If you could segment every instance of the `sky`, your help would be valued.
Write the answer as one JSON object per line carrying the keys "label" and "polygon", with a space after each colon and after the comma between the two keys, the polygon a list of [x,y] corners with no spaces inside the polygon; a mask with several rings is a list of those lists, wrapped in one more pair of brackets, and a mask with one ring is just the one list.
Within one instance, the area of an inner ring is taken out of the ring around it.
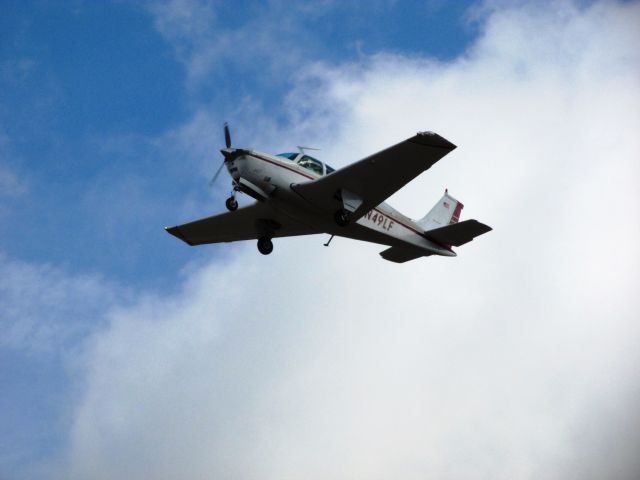
{"label": "sky", "polygon": [[[640,223],[635,212],[640,200],[640,1],[406,1],[208,2],[184,0],[157,2],[3,2],[0,26],[0,479],[224,478],[533,478],[636,479],[640,470],[639,299]],[[461,218],[477,218],[495,230],[458,249],[458,258],[425,258],[398,266],[378,257],[384,247],[337,238],[325,249],[326,235],[276,240],[271,256],[259,255],[253,241],[189,248],[162,228],[222,211],[230,188],[228,177],[207,185],[220,163],[224,121],[229,121],[234,144],[276,153],[304,144],[320,148],[316,156],[339,168],[426,129],[438,132],[459,148],[390,198],[389,203],[412,218],[421,218],[447,189],[466,205]]]}

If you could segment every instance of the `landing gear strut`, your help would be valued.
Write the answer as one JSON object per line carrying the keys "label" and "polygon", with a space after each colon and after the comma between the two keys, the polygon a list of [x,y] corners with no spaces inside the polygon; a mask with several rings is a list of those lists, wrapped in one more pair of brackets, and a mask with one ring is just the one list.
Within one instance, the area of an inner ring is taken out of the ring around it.
{"label": "landing gear strut", "polygon": [[270,238],[268,237],[262,237],[258,239],[257,245],[258,249],[261,254],[266,255],[270,254],[273,250],[273,244]]}
{"label": "landing gear strut", "polygon": [[349,224],[351,215],[350,216],[350,212],[344,209],[340,209],[335,212],[334,217],[335,222],[340,226],[343,227],[347,226]]}

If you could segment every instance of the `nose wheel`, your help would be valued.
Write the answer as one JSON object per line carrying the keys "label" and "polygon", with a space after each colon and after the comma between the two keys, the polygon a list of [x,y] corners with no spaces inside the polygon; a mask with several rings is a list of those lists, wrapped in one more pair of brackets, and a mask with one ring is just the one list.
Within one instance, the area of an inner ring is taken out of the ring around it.
{"label": "nose wheel", "polygon": [[262,237],[258,239],[257,246],[258,249],[261,254],[266,255],[270,254],[273,250],[273,244],[270,238],[268,237]]}

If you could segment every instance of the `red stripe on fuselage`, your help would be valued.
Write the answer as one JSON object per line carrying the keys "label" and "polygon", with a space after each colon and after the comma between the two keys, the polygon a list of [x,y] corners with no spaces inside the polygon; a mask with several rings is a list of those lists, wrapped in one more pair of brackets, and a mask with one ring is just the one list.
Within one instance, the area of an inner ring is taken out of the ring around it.
{"label": "red stripe on fuselage", "polygon": [[424,233],[419,231],[412,227],[400,221],[395,217],[392,216],[385,212],[384,212],[377,208],[374,208],[373,210],[384,216],[388,217],[398,224],[419,235],[424,237]]}

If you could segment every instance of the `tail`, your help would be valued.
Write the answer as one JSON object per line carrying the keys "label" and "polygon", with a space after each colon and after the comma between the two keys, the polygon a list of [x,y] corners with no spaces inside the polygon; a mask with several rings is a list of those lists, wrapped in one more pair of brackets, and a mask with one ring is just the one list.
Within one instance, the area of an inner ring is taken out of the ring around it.
{"label": "tail", "polygon": [[461,212],[464,206],[463,204],[448,194],[446,189],[444,195],[429,212],[426,216],[417,222],[426,231],[457,223],[459,220]]}
{"label": "tail", "polygon": [[423,219],[417,222],[425,231],[426,237],[441,245],[449,247],[454,246],[460,246],[471,241],[476,237],[492,230],[491,227],[472,219],[459,222],[460,214],[464,206],[462,203],[449,195],[446,189],[445,194]]}

